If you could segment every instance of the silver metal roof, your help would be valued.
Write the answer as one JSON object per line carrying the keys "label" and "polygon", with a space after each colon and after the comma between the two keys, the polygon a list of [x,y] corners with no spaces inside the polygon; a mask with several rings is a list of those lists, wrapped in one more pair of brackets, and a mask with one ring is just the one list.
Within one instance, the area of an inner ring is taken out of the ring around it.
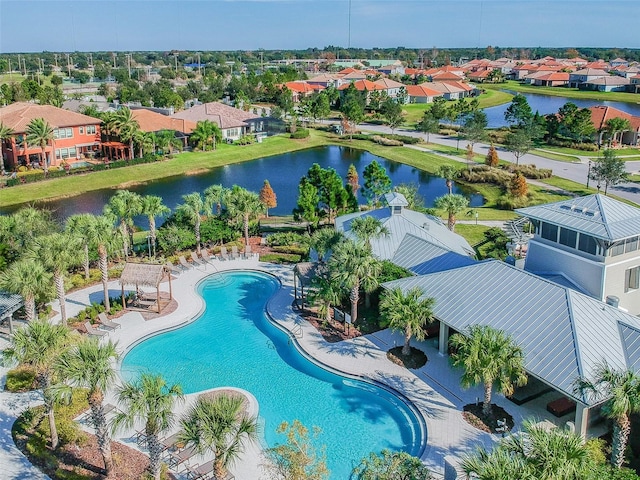
{"label": "silver metal roof", "polygon": [[400,206],[405,207],[409,205],[409,204],[404,195],[400,193],[396,192],[390,192],[385,194],[384,193],[384,198],[388,206]]}
{"label": "silver metal roof", "polygon": [[23,306],[23,299],[20,295],[9,293],[5,291],[0,291],[0,319],[7,317],[11,315],[16,311]]}
{"label": "silver metal roof", "polygon": [[393,263],[409,270],[416,274],[420,275],[442,271],[469,265],[477,262],[468,256],[457,253],[433,243],[426,239],[410,234],[406,234],[392,259]]}
{"label": "silver metal roof", "polygon": [[353,219],[366,216],[371,216],[378,219],[389,230],[390,234],[371,241],[373,252],[378,258],[389,260],[393,258],[405,235],[410,234],[427,240],[445,249],[464,255],[471,255],[475,253],[473,249],[463,237],[452,232],[437,218],[404,208],[401,213],[393,214],[388,206],[379,209],[363,212],[352,213],[338,217],[335,221],[336,230],[344,233],[347,238],[355,238],[350,230]]}
{"label": "silver metal roof", "polygon": [[[493,260],[451,270],[398,280],[384,284],[385,288],[399,287],[405,291],[415,287],[421,288],[427,296],[435,298],[434,313],[436,317],[457,331],[464,331],[469,325],[481,324],[507,331],[524,350],[526,370],[568,396],[587,405],[591,404],[590,399],[573,393],[573,383],[579,376],[591,378],[596,365],[605,360],[614,368],[640,370],[640,319],[592,298],[497,260]],[[621,325],[628,328],[623,335]]]}
{"label": "silver metal roof", "polygon": [[547,204],[518,209],[514,210],[519,214],[529,218],[543,221],[562,226],[611,242],[635,236],[640,235],[640,209],[600,194],[594,194],[568,200]]}

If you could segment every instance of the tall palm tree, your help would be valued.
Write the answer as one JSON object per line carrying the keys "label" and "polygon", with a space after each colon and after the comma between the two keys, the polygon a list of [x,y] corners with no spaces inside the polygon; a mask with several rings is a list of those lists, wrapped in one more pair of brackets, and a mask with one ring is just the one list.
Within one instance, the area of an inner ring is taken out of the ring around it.
{"label": "tall palm tree", "polygon": [[372,249],[371,240],[380,238],[389,235],[390,233],[389,229],[383,225],[379,219],[366,215],[354,219],[351,223],[351,230],[359,241],[363,243],[370,252]]}
{"label": "tall palm tree", "polygon": [[185,202],[177,207],[176,211],[181,213],[193,223],[196,242],[196,246],[197,254],[200,255],[201,251],[201,233],[200,235],[201,217],[205,212],[206,204],[201,194],[195,191],[194,193],[183,195],[183,201]]}
{"label": "tall palm tree", "polygon": [[214,151],[216,148],[216,143],[219,143],[222,139],[222,133],[218,125],[208,120],[198,121],[190,136],[190,141],[198,148],[202,150],[207,150],[209,145],[210,143]]}
{"label": "tall palm tree", "polygon": [[113,221],[118,224],[123,240],[123,249],[125,258],[128,258],[130,246],[133,242],[133,217],[141,213],[142,203],[142,198],[139,194],[126,190],[118,190],[109,200],[103,210],[104,215],[112,217]]}
{"label": "tall palm tree", "polygon": [[24,298],[27,321],[32,322],[36,317],[36,306],[35,302],[36,298],[42,295],[47,294],[51,291],[52,281],[52,275],[46,271],[42,263],[30,258],[25,258],[12,263],[9,268],[0,274],[0,288],[12,293],[19,294]]}
{"label": "tall palm tree", "polygon": [[129,108],[124,107],[116,112],[114,122],[115,133],[119,136],[121,141],[125,142],[129,142],[129,158],[133,160],[133,155],[134,141],[136,133],[139,129],[139,125]]}
{"label": "tall palm tree", "polygon": [[[14,134],[13,129],[7,126],[2,122],[0,120],[0,151],[2,148],[3,143],[11,138]],[[0,173],[3,177],[6,172],[5,168],[4,157],[0,158]]]}
{"label": "tall palm tree", "polygon": [[11,346],[2,351],[4,364],[16,362],[21,365],[27,365],[34,369],[38,386],[42,391],[45,408],[49,423],[52,449],[56,449],[59,442],[54,411],[54,397],[51,387],[54,377],[53,365],[56,360],[69,345],[71,340],[70,331],[65,325],[54,325],[45,320],[37,320],[29,323],[26,327],[17,329],[11,338]]}
{"label": "tall palm tree", "polygon": [[118,358],[115,344],[109,340],[106,344],[100,344],[98,339],[88,337],[84,339],[61,355],[56,364],[57,371],[67,380],[67,384],[59,386],[58,395],[68,397],[73,387],[87,389],[87,398],[91,411],[90,419],[94,427],[99,450],[103,458],[106,476],[109,476],[113,469],[113,461],[111,451],[111,440],[103,404],[105,392],[114,384],[116,377],[114,363]]}
{"label": "tall palm tree", "polygon": [[90,247],[97,249],[99,266],[101,273],[101,280],[103,285],[104,301],[104,305],[107,312],[110,312],[110,302],[108,290],[108,256],[116,250],[118,245],[121,241],[119,231],[117,235],[111,218],[104,216],[96,216],[90,224],[87,231]]}
{"label": "tall palm tree", "polygon": [[155,153],[156,138],[154,132],[145,132],[138,130],[135,134],[134,139],[134,143],[138,146],[138,150],[141,157],[148,153]]}
{"label": "tall palm tree", "polygon": [[330,279],[323,276],[318,276],[312,281],[313,287],[309,296],[310,301],[314,304],[318,304],[318,313],[323,316],[326,323],[330,323],[332,306],[340,305],[343,296],[343,292],[335,282],[330,281]]}
{"label": "tall palm tree", "polygon": [[[48,164],[46,156],[46,149],[49,144],[53,142],[54,138],[54,134],[53,129],[49,123],[42,118],[35,118],[30,121],[26,128],[26,139],[28,143],[38,145],[41,149],[41,159],[45,175],[48,173]],[[55,159],[55,150],[54,148],[53,153]]]}
{"label": "tall palm tree", "polygon": [[380,303],[380,311],[386,324],[387,324],[394,330],[400,330],[404,332],[405,342],[402,351],[403,355],[407,356],[411,353],[410,340],[414,335],[419,342],[425,338],[424,326],[433,321],[433,306],[436,299],[429,297],[424,297],[421,289],[417,288],[409,290],[406,294],[399,288],[395,288],[384,293]]}
{"label": "tall palm tree", "polygon": [[512,338],[503,331],[484,325],[470,325],[464,334],[458,333],[451,336],[450,343],[455,352],[451,355],[454,365],[464,367],[464,373],[461,378],[461,384],[465,388],[482,383],[484,387],[483,413],[488,416],[491,411],[492,390],[495,383],[499,392],[508,395],[513,393],[514,385],[522,386],[526,384],[527,378],[524,366],[524,354],[522,348],[515,344]]}
{"label": "tall palm tree", "polygon": [[310,247],[317,252],[318,262],[323,262],[326,255],[344,238],[341,232],[336,231],[332,226],[327,228],[322,228],[314,232],[311,237]]}
{"label": "tall palm tree", "polygon": [[222,210],[222,204],[224,201],[227,190],[223,186],[219,184],[215,184],[206,188],[204,191],[205,202],[207,206],[207,210],[211,210],[213,214],[213,207],[215,204],[216,210],[215,215],[220,215]]}
{"label": "tall palm tree", "polygon": [[608,365],[605,360],[594,368],[593,379],[580,378],[576,381],[575,390],[588,396],[595,401],[607,399],[602,408],[602,413],[607,417],[613,420],[613,435],[611,457],[610,461],[611,465],[618,468],[622,466],[631,428],[630,416],[634,413],[640,412],[640,374],[631,370],[618,370]]}
{"label": "tall palm tree", "polygon": [[165,157],[167,153],[172,154],[174,149],[181,149],[183,145],[181,140],[175,136],[175,132],[171,130],[162,130],[156,134],[156,140],[158,148],[162,149]]}
{"label": "tall palm tree", "polygon": [[609,136],[609,147],[611,147],[612,143],[617,141],[617,137],[618,133],[622,134],[624,131],[631,130],[631,125],[629,120],[618,117],[607,119],[605,126],[605,130]]}
{"label": "tall palm tree", "polygon": [[82,264],[84,269],[85,279],[89,279],[90,275],[90,269],[89,246],[90,241],[89,234],[89,228],[92,222],[95,221],[95,216],[91,214],[85,213],[83,214],[75,214],[67,218],[66,222],[65,231],[79,240],[83,250]]}
{"label": "tall palm tree", "polygon": [[34,245],[29,254],[34,260],[38,260],[43,264],[44,268],[52,274],[56,290],[56,294],[60,304],[61,322],[66,325],[67,320],[64,281],[66,273],[70,267],[78,264],[80,259],[77,253],[80,243],[78,238],[68,234],[62,233],[53,233],[53,234],[37,237]]}
{"label": "tall palm tree", "polygon": [[329,263],[330,279],[342,286],[345,290],[349,291],[349,297],[351,304],[351,320],[355,323],[357,319],[358,311],[358,304],[360,296],[360,289],[367,276],[371,281],[375,280],[375,273],[379,273],[379,263],[372,257],[370,252],[363,246],[361,246],[352,241],[346,241],[339,244],[335,249]]}
{"label": "tall palm tree", "polygon": [[456,219],[456,215],[468,208],[469,203],[467,198],[461,195],[455,194],[449,194],[439,197],[434,200],[434,205],[437,209],[441,209],[445,210],[448,216],[448,228],[450,231],[454,231]]}
{"label": "tall palm tree", "polygon": [[250,221],[255,219],[264,213],[264,205],[260,200],[259,195],[236,185],[234,185],[231,190],[228,190],[224,200],[231,217],[242,222],[245,241],[245,245],[249,245],[249,225]]}
{"label": "tall palm tree", "polygon": [[146,195],[141,198],[141,213],[147,216],[149,224],[149,233],[153,249],[153,255],[155,258],[156,252],[156,227],[155,216],[164,216],[172,211],[167,206],[162,203],[162,197],[151,195]]}
{"label": "tall palm tree", "polygon": [[449,193],[451,196],[452,192],[453,181],[459,174],[459,170],[451,165],[442,165],[437,171],[437,175],[442,178],[446,180],[446,185]]}
{"label": "tall palm tree", "polygon": [[176,384],[169,387],[161,375],[155,375],[147,373],[143,373],[138,380],[125,384],[117,390],[118,403],[123,407],[115,417],[113,423],[114,432],[122,428],[131,429],[137,420],[142,420],[145,424],[146,443],[149,450],[150,463],[149,470],[154,479],[160,480],[161,466],[161,456],[163,448],[159,440],[161,434],[172,428],[175,418],[173,410],[176,402],[184,399],[181,387]]}
{"label": "tall palm tree", "polygon": [[243,397],[221,395],[212,399],[202,396],[198,397],[195,405],[191,407],[181,421],[181,431],[180,438],[186,445],[195,447],[197,451],[202,453],[208,451],[214,453],[214,472],[215,478],[224,478],[228,469],[238,458],[243,451],[243,445],[245,441],[253,442],[257,439],[258,427],[256,418],[247,416],[243,409]]}
{"label": "tall palm tree", "polygon": [[10,216],[7,224],[8,230],[8,235],[4,240],[10,247],[14,256],[18,257],[33,244],[34,240],[39,236],[48,234],[57,231],[57,226],[52,219],[49,211],[42,210],[31,207],[26,207],[19,210]]}

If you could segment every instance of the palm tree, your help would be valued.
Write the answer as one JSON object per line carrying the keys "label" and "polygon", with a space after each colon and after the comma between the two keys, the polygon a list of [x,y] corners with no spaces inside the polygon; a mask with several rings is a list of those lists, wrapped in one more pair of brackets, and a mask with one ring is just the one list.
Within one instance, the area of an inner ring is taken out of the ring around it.
{"label": "palm tree", "polygon": [[113,125],[114,125],[114,132],[119,136],[121,141],[129,141],[129,158],[133,160],[133,146],[136,133],[139,129],[139,125],[129,108],[125,107],[116,112]]}
{"label": "palm tree", "polygon": [[388,228],[384,226],[380,220],[371,216],[366,215],[355,219],[351,222],[351,230],[358,240],[364,244],[370,252],[372,250],[371,239],[378,239],[391,233]]}
{"label": "palm tree", "polygon": [[607,119],[605,126],[605,130],[609,136],[609,147],[611,147],[612,143],[617,141],[617,134],[632,129],[631,125],[628,119],[625,119],[618,117]]}
{"label": "palm tree", "polygon": [[323,316],[326,323],[330,323],[332,307],[340,304],[343,297],[343,293],[337,284],[324,276],[319,276],[313,279],[311,293],[309,294],[309,298],[312,304],[318,304],[318,313]]}
{"label": "palm tree", "polygon": [[202,396],[198,397],[195,405],[191,407],[181,421],[181,429],[180,440],[185,442],[186,446],[193,446],[199,452],[211,451],[215,455],[214,466],[214,472],[215,478],[224,478],[227,473],[227,469],[237,460],[243,450],[243,443],[247,441],[252,442],[257,439],[258,426],[256,418],[247,416],[243,409],[243,398],[239,396],[232,396],[223,394],[212,399]]}
{"label": "palm tree", "polygon": [[201,217],[205,212],[206,205],[204,200],[200,193],[196,192],[182,196],[184,203],[178,206],[176,211],[179,212],[187,218],[193,223],[196,242],[196,246],[197,254],[200,255],[201,251],[200,241],[201,237],[200,233]]}
{"label": "palm tree", "polygon": [[16,362],[21,365],[28,365],[34,369],[38,386],[42,391],[46,413],[48,417],[51,435],[51,443],[52,449],[56,450],[59,440],[55,420],[54,407],[54,397],[51,387],[54,377],[54,371],[53,366],[56,360],[69,345],[70,341],[70,331],[65,325],[54,325],[45,320],[32,321],[24,328],[17,329],[11,338],[11,346],[3,351],[3,363]]}
{"label": "palm tree", "polygon": [[39,236],[48,234],[57,231],[57,225],[52,220],[50,212],[32,207],[26,207],[19,210],[10,216],[10,234],[6,240],[17,257],[20,255],[33,244],[34,240]]}
{"label": "palm tree", "polygon": [[461,195],[455,194],[449,194],[439,197],[434,200],[434,208],[446,210],[448,217],[448,228],[450,231],[454,231],[456,219],[455,218],[457,214],[465,210],[469,205],[468,199]]}
{"label": "palm tree", "polygon": [[163,150],[163,154],[166,156],[167,150],[169,154],[173,153],[173,148],[181,149],[183,145],[181,140],[175,136],[175,132],[171,130],[162,130],[156,134],[157,146]]}
{"label": "palm tree", "polygon": [[123,239],[123,249],[125,258],[128,258],[130,245],[133,243],[133,217],[141,213],[142,203],[142,198],[139,194],[126,190],[118,190],[109,200],[103,211],[104,215],[112,217],[113,221],[119,224],[119,228]]}
{"label": "palm tree", "polygon": [[[14,134],[14,130],[9,127],[5,125],[0,120],[0,150],[2,149],[2,145],[5,141],[10,139]],[[0,173],[3,177],[6,172],[5,168],[4,157],[0,158]]]}
{"label": "palm tree", "polygon": [[453,365],[464,367],[464,373],[461,378],[461,383],[464,388],[483,383],[484,389],[483,413],[488,416],[491,411],[492,388],[495,384],[499,392],[509,396],[513,391],[515,385],[522,386],[526,384],[527,378],[524,366],[524,354],[522,348],[515,344],[511,337],[503,331],[484,325],[470,325],[465,334],[458,333],[451,336],[450,343],[454,350],[452,355]]}
{"label": "palm tree", "polygon": [[224,200],[231,217],[242,222],[245,241],[245,245],[249,245],[249,225],[250,221],[257,218],[264,213],[264,205],[260,200],[258,194],[249,191],[234,184],[231,190],[228,190]]}
{"label": "palm tree", "polygon": [[155,153],[156,141],[156,135],[152,132],[144,132],[140,130],[135,132],[134,141],[138,147],[140,156],[143,156],[151,151],[151,153]]}
{"label": "palm tree", "polygon": [[146,195],[141,198],[141,214],[146,215],[149,223],[149,234],[153,248],[153,255],[155,258],[156,252],[156,227],[155,216],[163,216],[170,213],[170,209],[162,203],[162,197],[151,195]]}
{"label": "palm tree", "polygon": [[111,451],[111,441],[103,403],[105,391],[111,387],[116,379],[114,363],[118,358],[115,344],[109,340],[106,344],[100,344],[98,339],[88,337],[84,339],[60,356],[56,368],[63,378],[67,379],[68,384],[59,386],[59,395],[68,397],[73,387],[87,389],[87,398],[91,411],[90,419],[94,427],[99,450],[103,458],[106,476],[109,476],[113,468],[113,461]]}
{"label": "palm tree", "polygon": [[207,210],[211,210],[213,214],[213,206],[216,205],[216,214],[220,216],[222,209],[222,204],[225,198],[226,192],[227,191],[222,185],[218,184],[214,184],[206,188],[204,191],[205,202],[207,206]]}
{"label": "palm tree", "polygon": [[52,283],[52,277],[45,269],[42,263],[30,258],[25,258],[12,263],[9,268],[0,274],[0,288],[12,293],[19,294],[24,298],[26,314],[28,323],[36,319],[36,306],[35,301],[37,297],[50,292]]}
{"label": "palm tree", "polygon": [[634,413],[640,412],[640,374],[631,370],[622,371],[609,366],[605,360],[594,368],[593,379],[580,378],[575,383],[575,392],[585,394],[595,401],[607,399],[602,408],[602,413],[614,422],[613,434],[611,457],[610,461],[611,465],[618,468],[622,466],[631,428],[630,416]]}
{"label": "palm tree", "polygon": [[437,175],[442,178],[446,180],[446,185],[448,189],[450,196],[452,193],[452,188],[454,179],[459,176],[459,170],[451,165],[441,165],[437,171]]}
{"label": "palm tree", "polygon": [[222,140],[222,133],[218,125],[208,120],[198,121],[190,137],[190,141],[198,148],[202,150],[206,150],[210,142],[214,151],[216,148],[216,144]]}
{"label": "palm tree", "polygon": [[46,270],[52,273],[56,290],[56,294],[60,304],[61,321],[65,326],[67,321],[64,281],[65,276],[69,268],[79,263],[79,257],[77,253],[80,243],[79,239],[68,234],[62,233],[55,233],[38,237],[33,248],[29,253],[32,258],[41,262]]}
{"label": "palm tree", "polygon": [[317,252],[318,261],[322,263],[326,254],[329,252],[344,238],[341,232],[336,231],[332,226],[327,228],[322,228],[314,232],[311,236],[310,247]]}
{"label": "palm tree", "polygon": [[355,323],[357,319],[358,311],[358,304],[360,296],[360,289],[364,281],[371,287],[373,282],[377,283],[376,277],[380,271],[380,263],[376,261],[365,247],[359,245],[352,241],[346,241],[339,244],[335,249],[329,263],[330,279],[342,286],[345,290],[349,291],[349,297],[351,304],[351,320]]}
{"label": "palm tree", "polygon": [[[37,144],[41,149],[41,156],[42,164],[44,169],[45,175],[48,173],[48,164],[46,156],[46,149],[50,142],[53,142],[54,138],[54,134],[53,129],[47,121],[42,118],[35,118],[29,122],[26,128],[26,139],[29,144]],[[55,148],[52,153],[55,157]]]}
{"label": "palm tree", "polygon": [[418,288],[411,289],[405,295],[400,288],[395,288],[384,293],[380,303],[380,310],[385,322],[394,330],[399,330],[404,331],[405,341],[402,351],[403,355],[408,356],[411,352],[410,341],[413,335],[420,341],[425,338],[424,326],[433,321],[433,306],[436,299],[429,297],[423,297],[423,292]]}
{"label": "palm tree", "polygon": [[150,461],[149,470],[154,479],[160,480],[161,466],[161,456],[163,448],[159,440],[161,434],[172,428],[175,417],[173,410],[175,403],[184,399],[181,387],[175,384],[169,387],[162,376],[147,373],[143,373],[137,381],[124,384],[117,392],[118,401],[123,407],[115,417],[113,423],[114,432],[121,428],[131,429],[137,420],[142,420],[145,424],[145,432]]}
{"label": "palm tree", "polygon": [[83,258],[82,262],[85,274],[85,279],[89,279],[90,275],[89,241],[89,234],[88,230],[91,224],[95,220],[95,216],[91,214],[86,213],[84,214],[75,214],[67,218],[65,231],[71,235],[79,239],[83,249]]}
{"label": "palm tree", "polygon": [[121,242],[120,235],[116,233],[110,218],[103,215],[94,217],[87,230],[87,235],[91,246],[97,249],[99,266],[101,273],[101,280],[103,285],[104,299],[104,305],[107,312],[110,312],[110,303],[108,289],[108,256],[117,249],[117,245]]}

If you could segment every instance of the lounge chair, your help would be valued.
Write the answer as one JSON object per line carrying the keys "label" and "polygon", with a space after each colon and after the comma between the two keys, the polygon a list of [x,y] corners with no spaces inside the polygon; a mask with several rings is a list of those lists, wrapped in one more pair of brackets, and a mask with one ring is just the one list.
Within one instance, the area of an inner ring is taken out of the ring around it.
{"label": "lounge chair", "polygon": [[213,265],[214,256],[213,258],[209,253],[207,249],[202,249],[201,252],[202,259],[206,262]]}
{"label": "lounge chair", "polygon": [[229,260],[230,258],[230,257],[225,246],[222,246],[221,248],[220,255],[220,259],[223,260]]}
{"label": "lounge chair", "polygon": [[171,274],[175,274],[177,275],[183,272],[184,271],[184,267],[180,266],[175,267],[171,261],[167,261],[165,265]]}
{"label": "lounge chair", "polygon": [[184,256],[180,256],[179,259],[180,264],[184,269],[188,270],[193,266],[189,264]]}
{"label": "lounge chair", "polygon": [[196,252],[192,251],[191,253],[191,257],[193,264],[199,266],[204,266],[206,269],[206,265],[205,262],[198,258]]}
{"label": "lounge chair", "polygon": [[191,458],[196,455],[197,451],[195,447],[192,446],[169,454],[168,464],[170,468],[176,468]]}
{"label": "lounge chair", "polygon": [[113,322],[109,320],[104,312],[103,312],[98,315],[98,318],[101,324],[100,327],[103,327],[108,329],[113,330],[120,328],[121,326],[119,323]]}
{"label": "lounge chair", "polygon": [[238,247],[236,246],[232,246],[231,258],[233,259],[237,259],[240,258],[239,252],[238,251]]}
{"label": "lounge chair", "polygon": [[162,450],[164,451],[173,449],[179,440],[180,432],[177,432],[168,437],[164,438],[165,439],[160,440],[160,443],[163,448]]}
{"label": "lounge chair", "polygon": [[190,466],[186,463],[186,478],[189,480],[193,480],[202,479],[207,477],[212,474],[214,467],[214,460],[211,460],[201,465]]}
{"label": "lounge chair", "polygon": [[243,255],[244,260],[245,259],[249,259],[253,257],[253,255],[252,250],[250,245],[246,245],[245,248]]}
{"label": "lounge chair", "polygon": [[89,321],[88,321],[84,323],[85,328],[90,336],[101,337],[105,337],[103,336],[108,335],[108,332],[99,330],[94,328]]}

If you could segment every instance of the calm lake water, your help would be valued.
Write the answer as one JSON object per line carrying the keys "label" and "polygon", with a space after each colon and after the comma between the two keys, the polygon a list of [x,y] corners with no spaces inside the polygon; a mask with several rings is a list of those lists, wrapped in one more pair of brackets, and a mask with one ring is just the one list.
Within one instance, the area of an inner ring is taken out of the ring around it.
{"label": "calm lake water", "polygon": [[[580,108],[587,108],[596,105],[603,105],[613,107],[636,116],[640,116],[640,104],[635,104],[623,102],[590,100],[584,99],[576,99],[531,93],[521,93],[526,98],[534,113],[537,111],[542,115],[556,113],[565,103],[570,102],[574,103]],[[509,103],[485,109],[489,128],[496,128],[508,125],[504,118],[504,113],[511,103]],[[518,92],[509,90],[503,90],[508,93],[515,94]],[[640,101],[640,94],[637,99]]]}
{"label": "calm lake water", "polygon": [[[427,174],[413,167],[386,160],[361,150],[335,146],[326,146],[280,155],[262,158],[238,164],[223,166],[202,174],[174,176],[127,188],[142,195],[152,194],[162,197],[165,204],[173,210],[182,200],[182,195],[194,192],[201,192],[210,185],[221,184],[228,188],[235,184],[256,192],[260,190],[265,179],[269,181],[277,197],[278,206],[270,210],[270,214],[279,215],[291,214],[296,205],[298,193],[298,183],[312,165],[317,162],[322,168],[333,167],[341,177],[345,178],[349,165],[354,163],[363,184],[362,173],[365,167],[375,160],[385,167],[394,185],[405,183],[413,183],[419,185],[419,193],[424,198],[426,206],[431,206],[434,199],[447,193],[445,181],[441,178]],[[63,220],[72,214],[81,213],[100,214],[104,206],[115,191],[111,189],[104,189],[90,192],[72,197],[37,204],[37,206],[50,209],[58,220]],[[453,191],[469,198],[471,206],[478,207],[484,205],[484,198],[471,190],[455,185]],[[4,209],[0,213],[10,213],[20,208],[17,206]],[[146,226],[146,220],[142,219],[137,223],[141,226]],[[359,203],[366,203],[365,199],[359,194]]]}

